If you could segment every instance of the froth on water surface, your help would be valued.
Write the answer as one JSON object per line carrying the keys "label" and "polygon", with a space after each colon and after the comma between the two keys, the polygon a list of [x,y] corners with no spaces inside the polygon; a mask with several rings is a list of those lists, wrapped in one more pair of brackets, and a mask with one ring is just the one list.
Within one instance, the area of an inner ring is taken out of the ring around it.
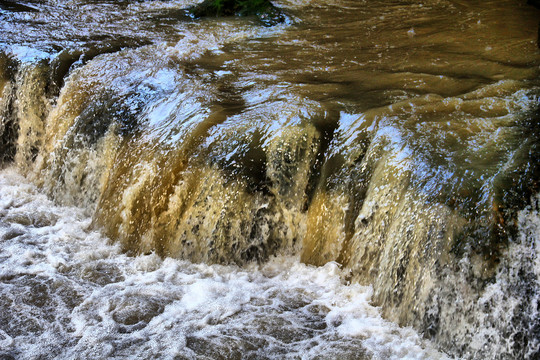
{"label": "froth on water surface", "polygon": [[89,229],[90,220],[81,209],[55,206],[23,178],[11,169],[0,172],[0,356],[4,359],[97,359],[114,358],[217,359],[396,359],[408,358],[445,359],[445,355],[438,352],[410,328],[401,328],[382,319],[379,309],[370,305],[371,288],[358,285],[344,285],[342,272],[335,262],[317,268],[301,264],[293,257],[276,257],[264,265],[251,265],[244,267],[197,264],[170,258],[163,259],[153,254],[128,257],[101,235]]}
{"label": "froth on water surface", "polygon": [[[236,295],[235,286],[279,288],[279,295],[297,289],[286,272],[325,274],[339,262],[345,278],[357,285],[320,288],[342,299],[342,292],[357,291],[350,301],[367,297],[361,285],[373,286],[372,300],[387,319],[416,328],[442,348],[465,358],[533,358],[538,355],[538,272],[531,269],[537,258],[537,227],[523,224],[523,212],[539,190],[540,154],[539,71],[540,59],[536,42],[539,11],[520,1],[381,1],[320,0],[275,2],[288,13],[286,23],[267,29],[251,18],[216,18],[197,20],[185,16],[185,1],[119,1],[66,0],[32,2],[0,9],[0,141],[3,165],[11,163],[59,205],[79,205],[92,220],[68,237],[102,238],[90,229],[99,229],[133,259],[117,253],[116,247],[95,246],[100,254],[115,254],[80,261],[78,271],[65,264],[52,272],[72,279],[66,290],[40,273],[5,279],[16,295],[37,287],[46,295],[28,300],[40,304],[53,297],[69,315],[56,322],[44,309],[19,312],[33,319],[23,333],[43,333],[50,322],[79,338],[59,337],[80,351],[97,338],[111,345],[102,351],[123,351],[139,336],[140,344],[166,326],[187,331],[181,324],[166,319],[176,301],[212,326],[208,337],[191,330],[178,342],[200,356],[211,344],[228,344],[231,358],[241,346],[251,351],[234,322],[241,318],[271,338],[252,338],[285,353],[296,354],[313,338],[325,341],[337,333],[349,339],[366,324],[352,320],[333,323],[333,308],[326,303],[315,316],[303,305],[287,305],[283,313],[272,303],[215,299],[216,306],[197,305],[195,293],[212,296],[210,289]],[[49,250],[37,240],[69,230],[61,210],[17,212],[25,203],[15,201],[5,207],[6,252],[34,245],[31,252],[22,251],[25,267],[37,266],[35,258],[76,259],[87,250]],[[270,315],[272,321],[257,321],[231,309],[235,301]],[[273,332],[272,320],[288,328],[287,311],[301,316],[286,340]],[[292,297],[313,305],[318,284],[310,282]],[[154,275],[186,296],[176,298],[148,279]],[[322,267],[317,270],[275,255],[297,254],[303,263]],[[149,263],[157,266],[143,273],[125,264]],[[250,270],[212,265],[265,264]],[[171,266],[179,269],[178,279],[164,274]],[[149,315],[133,315],[132,308],[146,308]],[[367,338],[362,341],[363,354],[371,354]],[[212,274],[185,280],[184,273]],[[281,267],[273,278],[263,269]],[[20,337],[12,327],[5,341]],[[194,266],[169,257],[208,264]],[[152,285],[149,289],[139,285],[134,276]],[[349,349],[339,341],[332,346]],[[529,208],[530,220],[537,210]]]}

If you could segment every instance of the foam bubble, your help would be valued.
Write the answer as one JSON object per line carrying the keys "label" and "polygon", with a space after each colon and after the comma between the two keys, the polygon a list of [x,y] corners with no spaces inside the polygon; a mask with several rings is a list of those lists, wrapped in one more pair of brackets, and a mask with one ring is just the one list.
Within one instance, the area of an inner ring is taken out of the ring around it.
{"label": "foam bubble", "polygon": [[[128,257],[90,226],[91,221],[81,209],[56,206],[12,169],[0,171],[0,237],[2,244],[0,255],[0,309],[3,316],[0,320],[0,354],[25,359],[44,357],[71,358],[122,358],[128,356],[193,359],[203,357],[225,359],[236,357],[277,358],[446,358],[409,328],[402,328],[383,319],[378,309],[370,304],[371,288],[358,285],[344,285],[342,271],[335,262],[317,268],[302,264],[294,257],[276,257],[264,265],[250,264],[245,267],[198,264],[169,258],[163,259],[153,254]],[[56,220],[36,226],[31,224],[42,217]],[[23,215],[27,217],[26,221],[16,220]]]}

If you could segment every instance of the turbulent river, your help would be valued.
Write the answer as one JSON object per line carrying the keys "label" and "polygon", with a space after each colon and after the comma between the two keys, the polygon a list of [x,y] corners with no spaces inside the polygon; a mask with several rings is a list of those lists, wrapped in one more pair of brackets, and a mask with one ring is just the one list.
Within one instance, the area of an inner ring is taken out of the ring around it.
{"label": "turbulent river", "polygon": [[283,13],[282,22],[269,26],[256,17],[194,18],[187,9],[196,1],[29,0],[0,2],[0,359],[448,359],[538,359],[540,353],[540,50],[537,41],[540,11],[520,0],[477,1],[445,0],[281,0],[273,2]]}

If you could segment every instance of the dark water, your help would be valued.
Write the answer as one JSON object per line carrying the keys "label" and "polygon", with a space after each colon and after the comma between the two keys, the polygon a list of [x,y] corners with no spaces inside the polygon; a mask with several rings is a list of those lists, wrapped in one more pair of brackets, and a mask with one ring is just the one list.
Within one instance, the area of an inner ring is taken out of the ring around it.
{"label": "dark water", "polygon": [[[287,22],[270,28],[261,26],[254,17],[192,20],[185,10],[191,1],[27,1],[2,5],[0,10],[0,145],[2,162],[15,168],[59,206],[42,216],[63,219],[69,211],[61,206],[77,206],[88,223],[74,232],[78,238],[99,236],[92,246],[115,255],[87,282],[81,269],[64,278],[82,283],[67,290],[66,299],[54,304],[63,325],[58,341],[52,343],[66,349],[51,356],[77,357],[82,349],[95,349],[101,341],[111,345],[96,357],[148,355],[147,341],[172,336],[168,343],[178,341],[178,352],[158,352],[163,357],[439,357],[424,349],[419,336],[386,322],[367,334],[357,312],[340,314],[340,321],[332,323],[332,310],[326,301],[362,301],[380,307],[383,317],[402,326],[412,326],[435,347],[459,358],[533,358],[539,354],[537,193],[540,167],[539,128],[540,54],[536,42],[539,10],[518,1],[336,1],[276,2],[287,13]],[[223,287],[269,301],[291,295],[282,300],[286,309],[294,308],[293,334],[289,344],[275,332],[282,328],[288,312],[249,301],[215,302],[225,326],[212,323],[210,315],[194,341],[195,327],[172,325],[171,331],[159,324],[176,311],[198,320],[205,303],[189,299],[219,296]],[[196,280],[197,286],[192,294],[184,278],[165,286],[178,286],[189,300],[166,293],[162,298],[143,279],[154,271],[170,276],[216,268],[212,264],[232,265],[219,269],[233,280],[218,285]],[[2,311],[8,312],[25,292],[45,292],[64,299],[52,284],[59,270],[48,275],[26,275],[25,260],[18,260],[15,273],[5,277],[3,292],[12,287],[26,290],[14,291]],[[37,228],[30,206],[23,223],[10,220],[18,195],[5,202],[2,252],[36,241],[31,229]],[[279,269],[279,276],[295,272],[317,278],[319,271],[343,282],[337,287],[314,290],[319,285],[308,283],[298,290],[288,277],[275,279],[266,273],[265,266]],[[113,284],[128,288],[124,267],[130,262],[160,262],[149,274],[143,269],[133,291],[116,296]],[[30,330],[17,332],[12,325],[0,325],[11,352],[24,358]],[[45,323],[34,334],[46,334],[56,322],[47,320],[44,300],[19,313],[20,318],[37,311],[32,320]],[[252,323],[260,312],[271,314],[248,331],[227,333],[230,324]],[[74,249],[65,250],[75,270],[87,264]],[[385,331],[412,341],[401,350]],[[11,173],[3,174],[6,188],[18,189]],[[325,309],[303,318],[322,297]],[[103,327],[113,329],[107,341],[101,337]],[[39,251],[60,245],[46,241]],[[234,278],[252,275],[236,287]],[[234,305],[241,310],[231,313],[225,307]],[[44,224],[53,233],[63,228]],[[115,306],[128,307],[116,316]],[[120,246],[109,248],[106,237]],[[293,305],[306,292],[302,305]]]}

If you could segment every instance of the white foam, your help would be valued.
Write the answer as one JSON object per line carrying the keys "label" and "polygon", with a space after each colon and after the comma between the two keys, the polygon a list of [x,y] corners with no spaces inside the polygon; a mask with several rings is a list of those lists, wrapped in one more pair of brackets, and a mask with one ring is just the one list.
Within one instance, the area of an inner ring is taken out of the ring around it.
{"label": "white foam", "polygon": [[[263,358],[286,358],[342,357],[365,353],[374,358],[445,358],[409,328],[404,329],[382,319],[379,309],[370,305],[371,288],[358,285],[343,285],[343,273],[335,262],[317,268],[301,264],[295,257],[277,257],[263,265],[251,264],[245,267],[198,264],[152,255],[129,257],[90,227],[90,221],[79,208],[57,207],[12,169],[0,171],[0,237],[2,244],[0,255],[0,293],[13,301],[12,305],[0,304],[4,318],[0,324],[0,343],[7,353],[21,359],[55,356],[59,358],[120,358],[132,356],[166,358],[199,358],[205,355],[211,358],[227,358],[235,353]],[[39,323],[39,326],[15,327],[9,324]],[[28,296],[39,297],[28,301]]]}
{"label": "white foam", "polygon": [[51,55],[43,51],[37,49],[22,45],[10,45],[9,48],[8,53],[10,53],[19,61],[23,63],[30,62],[35,62],[41,60],[49,60],[51,57]]}

